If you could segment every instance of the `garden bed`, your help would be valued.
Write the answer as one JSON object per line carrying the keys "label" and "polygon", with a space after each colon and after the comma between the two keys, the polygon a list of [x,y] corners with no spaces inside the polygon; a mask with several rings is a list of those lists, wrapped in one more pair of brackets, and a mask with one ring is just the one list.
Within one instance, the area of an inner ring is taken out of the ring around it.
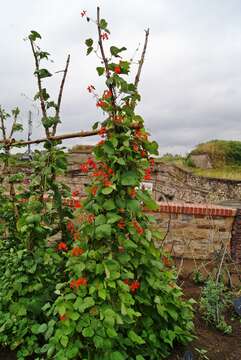
{"label": "garden bed", "polygon": [[[226,315],[225,321],[234,329],[230,335],[226,335],[209,326],[201,316],[198,310],[195,313],[195,330],[197,338],[185,348],[176,349],[172,355],[168,360],[182,360],[185,351],[191,351],[194,356],[194,360],[241,360],[241,321],[231,309]],[[198,302],[200,295],[201,289],[202,288],[189,281],[184,281],[183,288],[187,298],[193,298]],[[208,351],[205,354],[207,358],[201,357],[195,349],[195,348]]]}
{"label": "garden bed", "polygon": [[[177,348],[168,360],[182,360],[186,350],[192,351],[195,360],[241,360],[241,325],[240,320],[231,309],[226,315],[226,322],[231,325],[233,329],[232,333],[228,335],[223,334],[215,329],[210,327],[201,317],[199,311],[196,311],[195,316],[195,329],[197,338],[185,348]],[[198,302],[201,289],[202,288],[189,281],[184,281],[183,286],[185,294],[187,298],[194,298]],[[5,351],[0,351],[0,360],[16,360],[14,353]],[[195,349],[204,350],[208,351],[205,354],[207,358],[201,357]]]}

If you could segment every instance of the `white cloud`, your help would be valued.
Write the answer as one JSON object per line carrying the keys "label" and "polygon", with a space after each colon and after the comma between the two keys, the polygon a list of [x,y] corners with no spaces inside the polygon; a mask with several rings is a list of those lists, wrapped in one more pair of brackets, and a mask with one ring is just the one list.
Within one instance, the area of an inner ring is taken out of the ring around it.
{"label": "white cloud", "polygon": [[[94,26],[80,18],[80,10],[85,8],[94,19],[98,3],[101,7],[102,14],[109,22],[112,34],[109,44],[127,45],[130,57],[139,41],[143,41],[143,30],[150,25],[151,31],[150,40],[140,87],[142,95],[142,102],[137,109],[145,118],[147,127],[159,144],[161,152],[186,152],[195,144],[213,138],[225,138],[240,139],[241,127],[241,92],[240,87],[241,73],[240,69],[241,57],[241,2],[237,0],[204,0],[200,2],[189,0],[153,0],[149,2],[142,0],[84,0],[80,1],[72,0],[44,0],[37,2],[26,0],[19,2],[10,0],[1,4],[0,43],[1,50],[0,65],[0,104],[8,108],[18,105],[22,108],[22,119],[25,124],[28,111],[32,104],[22,93],[31,98],[37,90],[33,75],[33,61],[29,44],[22,39],[34,28],[42,34],[41,46],[49,51],[55,61],[49,68],[59,70],[63,68],[67,54],[71,53],[71,64],[63,99],[61,132],[88,128],[102,115],[96,108],[93,100],[86,91],[86,86],[93,82],[101,93],[104,87],[94,70],[97,64],[95,56],[85,57],[84,39],[95,34]],[[56,95],[56,91],[60,78],[56,76],[49,81],[51,93]],[[37,127],[34,132],[35,136],[39,135],[41,129]],[[35,121],[39,123],[39,118],[35,114]]]}

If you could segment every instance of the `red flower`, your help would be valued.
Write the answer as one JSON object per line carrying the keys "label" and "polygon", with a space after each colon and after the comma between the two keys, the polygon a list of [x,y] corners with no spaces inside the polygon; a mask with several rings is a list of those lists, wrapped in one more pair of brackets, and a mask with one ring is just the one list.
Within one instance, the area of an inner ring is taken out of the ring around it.
{"label": "red flower", "polygon": [[125,227],[125,222],[122,218],[117,224],[118,228],[120,229],[124,229]]}
{"label": "red flower", "polygon": [[108,40],[109,38],[108,34],[105,32],[101,34],[101,39],[104,40]]}
{"label": "red flower", "polygon": [[115,66],[114,71],[116,74],[120,74],[121,72],[121,67],[119,66]]}
{"label": "red flower", "polygon": [[88,158],[86,162],[86,164],[94,169],[96,169],[97,166],[93,159],[89,158]]}
{"label": "red flower", "polygon": [[136,280],[133,280],[130,284],[129,279],[125,279],[123,282],[127,285],[129,286],[131,292],[133,293],[137,292],[135,291],[140,288],[140,282]]}
{"label": "red flower", "polygon": [[113,175],[114,173],[113,169],[112,168],[108,168],[108,173],[109,175]]}
{"label": "red flower", "polygon": [[74,200],[74,206],[76,209],[81,208],[82,208],[82,205],[79,200]]}
{"label": "red flower", "polygon": [[138,144],[134,143],[133,146],[133,150],[134,152],[138,152],[139,151],[139,147]]}
{"label": "red flower", "polygon": [[108,99],[112,97],[112,92],[109,90],[105,90],[103,95],[103,99]]}
{"label": "red flower", "polygon": [[80,192],[77,190],[72,192],[72,196],[75,197],[79,196]]}
{"label": "red flower", "polygon": [[153,158],[150,158],[149,162],[152,169],[153,167],[154,169],[155,162]]}
{"label": "red flower", "polygon": [[96,104],[97,107],[106,107],[107,105],[103,100],[99,100]]}
{"label": "red flower", "polygon": [[146,153],[143,149],[141,152],[141,156],[142,158],[146,157],[147,154]]}
{"label": "red flower", "polygon": [[145,171],[144,179],[147,180],[151,180],[151,169],[149,168],[148,167]]}
{"label": "red flower", "polygon": [[81,164],[80,166],[80,170],[84,173],[88,173],[89,169],[87,164]]}
{"label": "red flower", "polygon": [[88,215],[87,220],[90,224],[94,222],[95,216],[93,214],[89,214],[91,215]]}
{"label": "red flower", "polygon": [[90,93],[94,92],[92,91],[96,89],[95,88],[93,85],[89,85],[87,88],[88,92]]}
{"label": "red flower", "polygon": [[132,223],[139,235],[142,235],[144,231],[142,227],[140,225],[136,220],[133,220]]}
{"label": "red flower", "polygon": [[111,186],[112,184],[112,182],[108,180],[104,180],[104,186],[107,187]]}
{"label": "red flower", "polygon": [[129,194],[131,198],[135,198],[136,196],[136,192],[135,188],[132,188],[129,192]]}
{"label": "red flower", "polygon": [[98,170],[94,172],[93,175],[95,177],[99,177],[104,176],[104,174],[103,170]]}
{"label": "red flower", "polygon": [[114,121],[118,123],[122,123],[124,119],[124,117],[122,116],[115,116]]}
{"label": "red flower", "polygon": [[91,193],[94,197],[96,195],[98,188],[98,186],[93,186],[90,191],[91,191]]}
{"label": "red flower", "polygon": [[137,289],[141,288],[140,287],[140,283],[136,280],[135,280],[131,283],[132,284],[128,286],[130,286],[130,291],[133,293],[135,293]]}
{"label": "red flower", "polygon": [[58,244],[58,250],[61,251],[67,251],[68,249],[67,245],[65,244],[67,243],[61,242]]}
{"label": "red flower", "polygon": [[124,253],[125,252],[125,248],[122,246],[118,246],[118,252],[120,253]]}
{"label": "red flower", "polygon": [[100,140],[97,144],[97,146],[101,146],[105,144],[105,140]]}
{"label": "red flower", "polygon": [[83,254],[84,252],[85,251],[81,248],[77,246],[73,248],[71,252],[71,255],[74,256],[78,256]]}
{"label": "red flower", "polygon": [[67,229],[70,234],[73,234],[75,230],[75,228],[74,224],[70,221],[68,221],[67,225]]}
{"label": "red flower", "polygon": [[79,240],[79,236],[80,238],[79,233],[76,232],[72,235],[74,235],[74,241]]}
{"label": "red flower", "polygon": [[105,127],[101,127],[101,128],[98,132],[98,134],[102,137],[104,137],[106,133],[106,128]]}
{"label": "red flower", "polygon": [[162,256],[162,260],[163,264],[167,267],[171,267],[172,265],[172,263],[170,259],[166,256]]}
{"label": "red flower", "polygon": [[86,286],[88,282],[89,281],[85,278],[84,277],[80,278],[76,279],[78,280],[72,279],[70,283],[70,288],[78,288],[80,286]]}
{"label": "red flower", "polygon": [[67,316],[65,315],[60,315],[59,317],[60,321],[64,321],[67,320]]}
{"label": "red flower", "polygon": [[86,10],[82,10],[81,13],[81,17],[84,17],[86,15],[87,11]]}
{"label": "red flower", "polygon": [[143,140],[147,140],[148,136],[146,132],[139,129],[136,129],[135,132],[135,136],[140,139]]}

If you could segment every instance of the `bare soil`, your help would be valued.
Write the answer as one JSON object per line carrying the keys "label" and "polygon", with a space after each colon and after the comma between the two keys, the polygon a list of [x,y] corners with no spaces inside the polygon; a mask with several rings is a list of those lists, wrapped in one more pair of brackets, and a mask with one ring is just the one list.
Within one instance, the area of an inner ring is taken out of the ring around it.
{"label": "bare soil", "polygon": [[[232,326],[233,331],[230,335],[226,335],[211,327],[201,316],[198,310],[198,305],[201,289],[201,287],[197,286],[193,282],[184,280],[183,286],[184,292],[186,297],[195,299],[197,303],[196,308],[194,324],[195,324],[195,335],[198,337],[194,341],[187,345],[186,348],[176,348],[173,353],[167,360],[182,360],[184,355],[185,351],[191,351],[193,355],[193,360],[241,360],[241,319],[237,316],[232,308],[226,313],[225,319],[228,324]],[[203,349],[207,351],[205,354],[207,358],[201,357],[195,349]]]}

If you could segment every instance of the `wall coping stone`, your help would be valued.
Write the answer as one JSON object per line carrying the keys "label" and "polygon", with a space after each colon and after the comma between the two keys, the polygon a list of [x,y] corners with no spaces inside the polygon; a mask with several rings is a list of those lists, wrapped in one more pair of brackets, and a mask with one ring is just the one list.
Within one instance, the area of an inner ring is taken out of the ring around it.
{"label": "wall coping stone", "polygon": [[[165,202],[156,202],[160,207],[156,210],[150,212],[166,213],[175,214],[182,214],[204,216],[209,216],[230,217],[235,217],[238,210],[234,208],[221,206],[213,204],[197,204],[187,203]],[[68,198],[64,199],[64,204],[74,207],[77,201],[77,203],[83,198],[77,197]],[[49,199],[46,195],[45,200]]]}
{"label": "wall coping stone", "polygon": [[162,213],[185,214],[194,215],[209,216],[232,217],[236,216],[237,210],[237,209],[229,207],[225,207],[217,205],[211,204],[197,204],[187,203],[165,202],[158,202],[159,208],[157,211]]}

